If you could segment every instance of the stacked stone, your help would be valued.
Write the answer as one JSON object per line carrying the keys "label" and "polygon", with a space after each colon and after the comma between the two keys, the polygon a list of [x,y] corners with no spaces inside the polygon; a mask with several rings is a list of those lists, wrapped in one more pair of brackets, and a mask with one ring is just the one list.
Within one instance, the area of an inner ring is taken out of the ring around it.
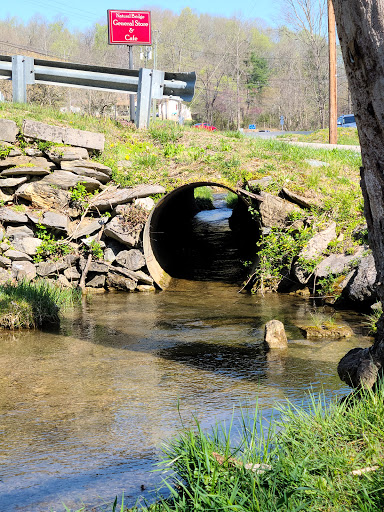
{"label": "stacked stone", "polygon": [[[165,188],[155,185],[120,188],[111,182],[111,168],[89,158],[95,153],[103,151],[105,137],[101,134],[48,125],[39,122],[23,121],[23,138],[29,142],[30,146],[22,150],[15,144],[18,131],[16,124],[9,120],[0,120],[0,149],[5,149],[8,155],[0,160],[0,221],[0,282],[4,283],[11,278],[16,280],[42,278],[56,280],[64,286],[77,286],[86,265],[84,254],[93,241],[98,240],[99,247],[103,252],[103,259],[92,261],[87,273],[86,284],[87,289],[138,291],[154,290],[153,281],[148,274],[141,239],[141,226],[139,230],[128,227],[124,219],[125,209],[134,204],[149,211],[155,205],[149,195],[165,193]],[[42,225],[47,231],[64,240],[71,248],[71,254],[60,259],[34,263],[33,259],[42,240],[35,235]],[[83,184],[87,192],[96,194],[91,199],[86,215],[71,201],[71,190],[79,183]],[[49,141],[56,143],[43,151],[36,148],[36,140]],[[26,206],[20,208],[20,201]],[[100,241],[99,233],[103,229]]]}

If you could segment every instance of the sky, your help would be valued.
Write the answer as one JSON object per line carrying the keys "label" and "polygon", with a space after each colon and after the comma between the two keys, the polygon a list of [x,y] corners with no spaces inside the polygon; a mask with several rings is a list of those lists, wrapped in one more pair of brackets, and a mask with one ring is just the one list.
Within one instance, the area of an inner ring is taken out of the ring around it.
{"label": "sky", "polygon": [[54,21],[58,16],[66,19],[68,27],[73,30],[78,29],[82,31],[97,22],[107,22],[107,9],[113,9],[130,10],[151,9],[151,7],[158,7],[171,10],[177,13],[187,6],[201,13],[229,17],[235,15],[241,19],[259,18],[265,21],[268,26],[276,26],[278,14],[277,0],[239,0],[235,2],[228,0],[161,0],[137,2],[130,1],[114,0],[78,0],[15,0],[8,2],[1,0],[0,5],[0,19],[4,19],[8,16],[17,17],[26,23],[35,14],[43,15],[49,21]]}

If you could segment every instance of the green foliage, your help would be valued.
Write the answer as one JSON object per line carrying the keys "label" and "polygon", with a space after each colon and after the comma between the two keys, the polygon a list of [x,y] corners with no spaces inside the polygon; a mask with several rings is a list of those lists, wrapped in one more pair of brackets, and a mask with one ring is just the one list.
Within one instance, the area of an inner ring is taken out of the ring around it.
{"label": "green foliage", "polygon": [[73,289],[64,289],[49,282],[43,279],[33,282],[21,281],[16,284],[10,283],[0,286],[0,327],[12,329],[21,328],[40,327],[46,324],[55,324],[59,323],[59,313],[71,306],[80,301],[81,294]]}
{"label": "green foliage", "polygon": [[258,245],[259,264],[255,273],[255,283],[254,290],[262,292],[266,290],[272,291],[276,291],[282,279],[290,274],[292,264],[309,239],[314,235],[312,229],[307,228],[282,230],[277,228],[272,228],[269,234],[262,237]]}
{"label": "green foliage", "polygon": [[233,209],[237,204],[239,199],[237,194],[233,194],[235,193],[229,191],[225,198],[226,203],[227,207]]}
{"label": "green foliage", "polygon": [[47,151],[51,149],[53,147],[51,146],[57,145],[53,142],[49,141],[38,141],[37,146],[40,151]]}
{"label": "green foliage", "polygon": [[[325,397],[310,396],[305,408],[286,403],[277,407],[279,420],[273,419],[266,431],[262,424],[262,411],[256,410],[252,416],[244,412],[236,425],[217,424],[211,431],[205,433],[197,421],[194,429],[183,431],[179,438],[166,444],[164,448],[164,458],[159,467],[166,471],[165,488],[170,494],[170,498],[142,510],[164,512],[220,511],[229,510],[244,512],[296,512],[300,510],[308,512],[376,512],[384,508],[384,473],[382,463],[384,424],[384,398],[383,385],[376,393],[364,391],[360,400],[351,398],[342,404],[334,402],[326,406]],[[376,468],[359,475],[353,475],[352,471],[365,468]]]}
{"label": "green foliage", "polygon": [[372,309],[373,312],[369,315],[366,315],[366,325],[368,326],[370,334],[376,334],[377,330],[377,323],[382,315],[383,313],[382,304],[380,303],[376,303]]}
{"label": "green foliage", "polygon": [[98,259],[99,260],[103,259],[103,254],[104,256],[103,250],[100,243],[95,240],[92,240],[89,244],[89,250],[92,255],[94,259]]}
{"label": "green foliage", "polygon": [[183,130],[180,126],[173,123],[166,124],[162,124],[160,125],[156,124],[150,127],[149,132],[150,136],[156,141],[164,146],[167,144],[171,143],[175,144],[183,135]]}
{"label": "green foliage", "polygon": [[213,202],[213,196],[212,189],[209,187],[198,187],[194,189],[194,195],[196,207],[200,210],[209,210],[214,209]]}
{"label": "green foliage", "polygon": [[88,193],[84,184],[86,182],[78,182],[75,187],[70,188],[70,200],[72,206],[80,208],[84,210],[88,207],[89,203],[89,199],[92,194]]}
{"label": "green foliage", "polygon": [[56,240],[52,234],[48,232],[47,228],[41,224],[37,224],[36,236],[43,241],[42,242],[39,247],[37,247],[35,256],[33,257],[35,264],[46,260],[47,259],[56,260],[74,251],[69,244],[65,243],[61,240]]}
{"label": "green foliage", "polygon": [[184,145],[181,144],[167,143],[164,146],[164,156],[167,158],[171,158],[181,154],[185,149]]}
{"label": "green foliage", "polygon": [[1,146],[0,144],[0,159],[4,159],[8,157],[8,156],[11,151],[11,147]]}
{"label": "green foliage", "polygon": [[267,60],[263,57],[259,57],[253,52],[250,57],[250,58],[246,63],[248,70],[246,82],[246,86],[253,94],[262,92],[264,88],[268,86],[269,78],[271,72],[269,68]]}

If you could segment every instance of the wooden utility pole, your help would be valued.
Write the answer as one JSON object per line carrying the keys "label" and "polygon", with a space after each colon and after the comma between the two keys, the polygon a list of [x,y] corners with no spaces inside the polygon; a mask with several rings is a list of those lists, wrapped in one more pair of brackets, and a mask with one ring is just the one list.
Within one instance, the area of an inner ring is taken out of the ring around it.
{"label": "wooden utility pole", "polygon": [[328,0],[328,24],[329,46],[329,144],[337,144],[337,87],[336,64],[336,39],[335,16],[332,0]]}

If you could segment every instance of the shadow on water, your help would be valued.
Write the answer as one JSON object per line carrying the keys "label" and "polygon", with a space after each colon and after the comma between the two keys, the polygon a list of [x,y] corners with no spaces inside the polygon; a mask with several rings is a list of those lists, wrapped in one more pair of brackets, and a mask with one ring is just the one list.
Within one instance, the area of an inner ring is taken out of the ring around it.
{"label": "shadow on water", "polygon": [[[339,317],[349,321],[358,336],[349,340],[325,340],[313,342],[304,340],[298,326],[306,322],[313,308],[310,302],[290,296],[274,295],[263,297],[237,293],[239,287],[221,282],[175,280],[167,291],[153,294],[115,293],[94,296],[84,301],[81,309],[68,313],[59,330],[3,333],[0,339],[0,475],[0,509],[9,512],[64,512],[64,502],[69,508],[77,510],[83,502],[92,510],[105,501],[110,503],[123,492],[130,507],[141,494],[153,498],[149,491],[161,482],[162,474],[150,472],[158,459],[160,443],[180,433],[181,420],[186,427],[192,427],[196,416],[205,430],[218,421],[227,421],[244,403],[251,412],[257,401],[262,408],[264,421],[268,422],[277,403],[288,398],[296,405],[307,402],[306,391],[324,392],[326,400],[348,391],[336,374],[337,361],[351,348],[370,345],[371,341],[360,337],[361,315],[338,312]],[[284,321],[289,339],[289,350],[266,352],[263,347],[263,326],[272,317]]]}

